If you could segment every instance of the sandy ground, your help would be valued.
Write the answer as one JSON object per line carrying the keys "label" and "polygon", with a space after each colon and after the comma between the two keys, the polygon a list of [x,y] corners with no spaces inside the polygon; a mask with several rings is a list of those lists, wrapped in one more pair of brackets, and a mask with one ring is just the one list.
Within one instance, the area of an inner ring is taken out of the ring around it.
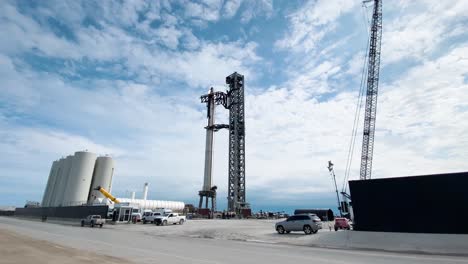
{"label": "sandy ground", "polygon": [[16,263],[55,264],[96,263],[129,263],[129,261],[109,256],[100,255],[90,252],[74,249],[45,241],[33,239],[13,232],[0,229],[0,263]]}
{"label": "sandy ground", "polygon": [[299,245],[310,245],[311,241],[316,240],[325,234],[331,232],[328,228],[328,223],[324,222],[323,227],[317,234],[309,235],[305,235],[304,232],[292,232],[289,234],[278,234],[275,230],[275,223],[283,220],[276,220],[236,220],[232,219],[230,220],[189,220],[183,225],[156,226],[153,224],[141,224],[141,223],[125,225],[107,225],[106,228],[131,230],[135,232],[140,232],[150,236],[165,237],[180,237],[201,238],[258,242],[265,243]]}
{"label": "sandy ground", "polygon": [[[292,232],[288,234],[279,234],[274,230],[275,223],[282,220],[258,220],[254,219],[242,220],[231,219],[227,220],[217,219],[215,220],[188,220],[184,225],[157,226],[153,224],[106,224],[102,229],[118,233],[130,233],[136,236],[145,237],[152,239],[202,239],[245,242],[252,242],[263,244],[315,247],[339,249],[353,249],[376,250],[392,252],[398,252],[468,256],[468,235],[440,234],[420,234],[398,233],[346,231],[340,230],[336,232],[327,226],[333,226],[333,222],[323,222],[323,228],[316,234],[306,235],[302,232]],[[94,230],[89,227],[79,227],[79,221],[67,222],[61,221],[54,222],[73,226],[85,232]]]}
{"label": "sandy ground", "polygon": [[274,229],[275,223],[282,220],[253,220],[189,220],[183,225],[156,226],[152,224],[145,224],[107,225],[106,228],[130,231],[140,233],[156,238],[173,237],[202,238],[209,239],[242,241],[275,244],[332,248],[349,249],[365,249],[398,252],[415,252],[429,254],[450,254],[468,256],[468,235],[440,234],[387,233],[383,232],[365,232],[329,229],[329,225],[333,228],[333,222],[323,222],[323,227],[317,234],[307,235],[302,232],[292,232],[288,234],[278,234]]}

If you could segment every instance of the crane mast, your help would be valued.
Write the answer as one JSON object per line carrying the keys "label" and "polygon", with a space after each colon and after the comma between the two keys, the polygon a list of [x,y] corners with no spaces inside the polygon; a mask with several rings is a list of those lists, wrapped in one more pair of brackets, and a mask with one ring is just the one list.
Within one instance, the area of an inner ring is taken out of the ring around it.
{"label": "crane mast", "polygon": [[[377,103],[379,76],[381,50],[382,28],[382,0],[373,0],[374,3],[370,34],[368,64],[367,87],[365,109],[364,124],[362,148],[360,172],[360,179],[365,180],[371,178],[374,141]],[[370,2],[371,1],[366,1],[363,3]]]}

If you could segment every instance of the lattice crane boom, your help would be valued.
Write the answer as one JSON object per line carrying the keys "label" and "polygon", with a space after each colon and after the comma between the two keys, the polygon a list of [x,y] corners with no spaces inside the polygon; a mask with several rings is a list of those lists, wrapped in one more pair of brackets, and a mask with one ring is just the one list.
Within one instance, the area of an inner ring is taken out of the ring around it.
{"label": "lattice crane boom", "polygon": [[371,25],[369,53],[368,60],[367,90],[366,97],[363,137],[362,148],[360,172],[360,179],[371,179],[374,143],[375,127],[377,106],[377,102],[379,78],[382,34],[382,0],[374,0],[374,5]]}

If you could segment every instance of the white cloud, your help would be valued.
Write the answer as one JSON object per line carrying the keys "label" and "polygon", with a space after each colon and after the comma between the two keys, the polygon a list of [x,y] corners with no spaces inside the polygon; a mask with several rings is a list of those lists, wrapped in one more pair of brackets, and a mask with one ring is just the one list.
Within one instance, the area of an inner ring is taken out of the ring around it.
{"label": "white cloud", "polygon": [[47,56],[64,56],[78,59],[79,55],[75,48],[75,46],[65,39],[55,36],[54,33],[49,30],[42,28],[37,22],[30,18],[19,13],[13,6],[6,4],[2,4],[2,8],[0,10],[0,18],[2,19],[2,23],[0,23],[0,32],[3,41],[0,44],[0,51],[7,53],[18,53],[27,50],[35,49]]}
{"label": "white cloud", "polygon": [[[11,53],[13,48],[17,53],[24,52],[29,52],[35,49],[42,51],[43,55],[49,57],[75,60],[79,63],[83,59],[112,62],[120,61],[142,80],[146,81],[150,80],[179,78],[186,81],[191,86],[206,86],[211,84],[216,80],[222,80],[228,72],[241,71],[247,74],[252,73],[252,65],[260,60],[255,51],[257,45],[251,42],[247,43],[236,42],[226,43],[220,42],[216,43],[202,42],[188,29],[184,28],[180,29],[174,26],[162,26],[151,31],[152,41],[137,38],[117,25],[106,24],[102,29],[91,27],[83,27],[75,29],[76,42],[56,36],[45,27],[27,17],[16,12],[14,8],[7,5],[9,10],[8,14],[10,23],[1,24],[6,28],[5,32],[11,32],[15,37],[7,39],[1,50],[6,53]],[[174,50],[182,43],[189,51],[182,52]],[[173,51],[167,51],[154,46],[155,43],[160,43]],[[19,46],[15,43],[24,43]],[[20,23],[20,27],[14,26]]]}
{"label": "white cloud", "polygon": [[236,15],[237,12],[239,8],[243,1],[244,0],[228,0],[224,3],[223,12],[223,16],[225,16],[227,18],[231,18]]}
{"label": "white cloud", "polygon": [[253,0],[251,1],[247,1],[245,4],[246,8],[244,10],[241,14],[241,22],[246,23],[250,22],[253,18],[259,17],[263,16],[268,18],[269,17],[273,14],[273,2],[270,0]]}
{"label": "white cloud", "polygon": [[[148,69],[152,72],[157,72],[164,76],[170,76],[179,80],[183,80],[192,87],[207,87],[210,85],[223,83],[226,73],[237,71],[248,74],[254,79],[256,74],[254,67],[261,59],[256,53],[256,44],[251,42],[246,44],[239,42],[233,43],[202,43],[198,50],[182,52],[156,53],[148,54],[143,50],[139,51],[133,50],[133,57],[129,59],[128,63],[131,68],[135,70],[142,66]],[[164,62],[155,65],[154,61]]]}
{"label": "white cloud", "polygon": [[206,0],[201,3],[189,2],[185,3],[185,13],[186,17],[191,18],[196,18],[205,21],[216,21],[220,19],[220,11],[224,2],[220,0]]}
{"label": "white cloud", "polygon": [[[467,126],[463,124],[468,116],[467,106],[468,94],[468,85],[464,79],[468,65],[468,60],[463,58],[468,51],[467,47],[459,47],[452,50],[447,54],[433,61],[427,61],[422,65],[412,69],[402,78],[391,85],[382,87],[383,94],[380,100],[379,121],[381,122],[382,136],[390,141],[400,140],[400,147],[416,153],[429,164],[424,167],[412,167],[411,171],[421,171],[426,172],[435,171],[440,172],[448,168],[452,171],[467,169],[462,160],[467,154],[468,145]],[[432,166],[427,160],[435,161]],[[401,157],[394,157],[401,160]],[[458,167],[451,164],[458,164]]]}
{"label": "white cloud", "polygon": [[155,34],[162,43],[169,48],[174,49],[178,48],[179,42],[179,38],[184,34],[179,30],[178,30],[174,27],[161,27],[156,30]]}
{"label": "white cloud", "polygon": [[348,0],[320,0],[322,1],[309,0],[304,6],[287,16],[290,24],[288,32],[282,39],[278,40],[275,44],[278,48],[285,49],[292,49],[298,51],[309,51],[314,49],[319,41],[322,40],[325,35],[336,27],[335,21],[342,15],[353,10],[357,3],[356,1]]}
{"label": "white cloud", "polygon": [[[422,0],[407,2],[402,9],[390,6],[389,9],[396,13],[399,19],[394,19],[393,15],[389,20],[384,16],[383,36],[382,45],[382,62],[385,64],[396,62],[402,59],[413,59],[422,60],[433,53],[443,41],[448,38],[464,34],[460,29],[466,27],[466,21],[468,18],[468,2],[461,0],[440,1],[438,2]],[[396,2],[396,7],[401,7]],[[394,4],[390,1],[389,5]]]}
{"label": "white cloud", "polygon": [[354,54],[352,58],[349,60],[348,64],[348,68],[346,72],[346,74],[360,78],[365,60],[368,58],[365,56],[364,52],[359,52],[355,54]]}

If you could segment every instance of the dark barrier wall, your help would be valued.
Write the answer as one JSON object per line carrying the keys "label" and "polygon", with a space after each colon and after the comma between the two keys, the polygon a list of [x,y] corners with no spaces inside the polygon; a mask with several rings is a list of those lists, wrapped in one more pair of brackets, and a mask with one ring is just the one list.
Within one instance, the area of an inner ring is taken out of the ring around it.
{"label": "dark barrier wall", "polygon": [[12,216],[14,215],[15,211],[6,211],[0,210],[0,216]]}
{"label": "dark barrier wall", "polygon": [[296,209],[294,212],[294,214],[315,214],[323,221],[333,221],[334,219],[334,215],[332,210],[330,209]]}
{"label": "dark barrier wall", "polygon": [[354,229],[364,231],[406,232],[423,233],[439,233],[468,234],[468,226],[465,220],[468,219],[468,172],[457,173],[380,179],[349,181],[354,215]]}
{"label": "dark barrier wall", "polygon": [[60,207],[26,208],[16,208],[15,216],[19,216],[38,217],[40,218],[44,216],[50,217],[65,218],[84,218],[89,215],[101,215],[101,217],[106,218],[108,211],[108,206],[72,206],[68,207]]}

